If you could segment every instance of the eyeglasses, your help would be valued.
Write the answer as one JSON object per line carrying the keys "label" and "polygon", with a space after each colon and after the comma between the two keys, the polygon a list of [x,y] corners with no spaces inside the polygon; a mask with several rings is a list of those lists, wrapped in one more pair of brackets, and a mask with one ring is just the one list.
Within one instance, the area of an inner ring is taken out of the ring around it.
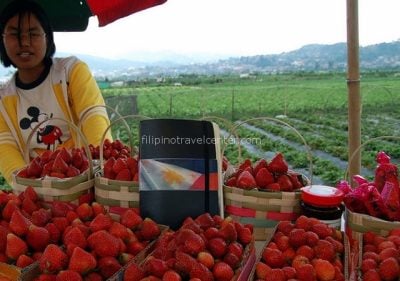
{"label": "eyeglasses", "polygon": [[38,41],[47,35],[45,34],[47,33],[35,31],[29,31],[27,32],[11,32],[3,33],[2,36],[7,40],[15,41],[25,39],[23,38],[27,38],[32,42]]}

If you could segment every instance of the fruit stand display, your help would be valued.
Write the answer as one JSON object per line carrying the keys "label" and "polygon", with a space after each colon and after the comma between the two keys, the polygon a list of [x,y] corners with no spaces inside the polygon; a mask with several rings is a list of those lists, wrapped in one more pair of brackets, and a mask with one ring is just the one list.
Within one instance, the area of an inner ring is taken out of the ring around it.
{"label": "fruit stand display", "polygon": [[158,224],[149,218],[143,218],[133,209],[129,209],[121,215],[119,220],[114,220],[101,204],[94,202],[90,204],[84,203],[77,206],[66,202],[55,201],[45,207],[32,187],[28,187],[24,192],[18,195],[11,193],[0,192],[1,217],[0,230],[0,261],[23,269],[20,277],[20,281],[40,280],[48,275],[68,278],[69,274],[74,275],[85,276],[89,274],[97,280],[106,280],[137,256],[143,257],[143,252],[169,227]]}
{"label": "fruit stand display", "polygon": [[[96,175],[94,188],[96,201],[102,203],[111,212],[117,215],[127,208],[139,208],[138,161],[137,149],[133,144],[132,136],[127,120],[130,119],[137,120],[148,119],[147,117],[138,115],[128,115],[112,121],[103,134],[102,140],[100,144],[97,148],[101,171]],[[130,137],[128,145],[123,144],[121,140],[117,140],[111,141],[106,138],[108,132],[115,124],[123,122]]]}
{"label": "fruit stand display", "polygon": [[30,142],[36,130],[44,121],[38,124],[28,137],[26,148],[24,154],[27,166],[14,173],[12,186],[14,191],[20,193],[24,191],[27,186],[33,187],[39,196],[43,199],[50,202],[55,200],[59,200],[78,203],[79,199],[84,195],[90,196],[93,190],[95,169],[92,159],[88,144],[78,127],[66,120],[59,118],[52,118],[54,119],[66,122],[76,133],[77,137],[84,143],[83,148],[78,147],[69,149],[62,147],[53,151],[47,150],[30,160]]}
{"label": "fruit stand display", "polygon": [[398,169],[396,165],[391,163],[389,155],[384,152],[379,152],[376,156],[377,166],[375,172],[374,180],[370,181],[359,175],[355,176],[353,180],[359,185],[356,188],[352,189],[347,181],[343,180],[336,186],[345,193],[344,201],[346,208],[346,231],[351,239],[356,243],[362,238],[362,234],[370,231],[382,235],[387,235],[392,229],[400,227],[400,193],[398,177]]}
{"label": "fruit stand display", "polygon": [[314,218],[309,218],[302,215],[294,222],[286,221],[279,222],[274,231],[266,242],[257,259],[249,280],[259,280],[274,281],[287,280],[291,279],[296,280],[313,281],[348,280],[348,259],[349,245],[346,234]]}
{"label": "fruit stand display", "polygon": [[195,218],[188,217],[177,231],[167,230],[155,243],[154,250],[143,261],[130,263],[124,270],[119,272],[112,278],[115,280],[139,280],[146,278],[145,280],[187,280],[221,281],[225,280],[246,281],[254,264],[255,254],[254,241],[252,235],[251,228],[234,221],[230,217],[224,219],[217,215],[212,216],[207,212]]}
{"label": "fruit stand display", "polygon": [[[129,146],[125,145],[118,139],[111,142],[110,140],[106,139],[103,144],[102,158],[100,162],[101,171],[95,176],[95,195],[96,201],[102,204],[108,208],[118,207],[129,208],[139,208],[139,203],[138,169],[138,161],[137,156],[131,156],[132,150]],[[97,146],[95,150],[100,150]]]}
{"label": "fruit stand display", "polygon": [[236,171],[227,177],[224,184],[224,197],[225,213],[243,223],[248,223],[254,225],[254,234],[256,240],[265,240],[268,235],[273,231],[277,223],[282,220],[294,220],[301,214],[300,201],[301,194],[300,189],[310,182],[301,174],[289,170],[288,166],[282,154],[278,152],[269,162],[263,157],[253,164],[249,159],[244,160],[239,166]]}
{"label": "fruit stand display", "polygon": [[359,280],[398,280],[400,273],[399,259],[400,236],[400,228],[390,230],[388,234],[384,236],[371,232],[365,232],[362,236],[359,245],[359,262],[356,271]]}

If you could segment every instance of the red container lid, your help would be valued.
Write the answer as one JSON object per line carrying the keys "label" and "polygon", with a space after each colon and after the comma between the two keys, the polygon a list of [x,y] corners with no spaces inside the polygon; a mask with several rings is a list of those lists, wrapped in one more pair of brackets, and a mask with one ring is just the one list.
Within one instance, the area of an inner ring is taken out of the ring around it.
{"label": "red container lid", "polygon": [[327,186],[321,185],[313,185],[309,186],[301,187],[301,199],[306,203],[318,207],[335,207],[339,206],[342,202],[344,195],[342,191],[334,187]]}

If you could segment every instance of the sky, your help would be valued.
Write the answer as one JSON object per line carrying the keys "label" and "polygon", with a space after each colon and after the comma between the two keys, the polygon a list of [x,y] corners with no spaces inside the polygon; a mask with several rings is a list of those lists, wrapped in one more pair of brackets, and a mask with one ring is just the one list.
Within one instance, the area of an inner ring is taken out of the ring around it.
{"label": "sky", "polygon": [[[330,44],[347,41],[346,0],[169,0],[163,4],[118,20],[104,27],[98,27],[97,18],[91,17],[88,29],[84,32],[66,32],[56,33],[55,38],[58,52],[86,54],[111,58],[124,58],[136,53],[166,51],[184,54],[197,53],[231,55],[245,55],[276,54],[294,50],[308,44]],[[359,41],[361,46],[394,41],[400,39],[400,0],[359,0]]]}
{"label": "sky", "polygon": [[[294,50],[308,44],[332,44],[347,41],[346,12],[346,0],[169,0],[163,4],[118,20],[104,27],[98,27],[97,18],[91,17],[88,29],[84,32],[59,32],[55,34],[57,51],[74,54],[86,54],[111,58],[124,58],[144,52],[170,52],[184,54],[201,53],[205,54],[242,55],[276,54]],[[400,0],[359,0],[359,41],[361,46],[400,40]]]}

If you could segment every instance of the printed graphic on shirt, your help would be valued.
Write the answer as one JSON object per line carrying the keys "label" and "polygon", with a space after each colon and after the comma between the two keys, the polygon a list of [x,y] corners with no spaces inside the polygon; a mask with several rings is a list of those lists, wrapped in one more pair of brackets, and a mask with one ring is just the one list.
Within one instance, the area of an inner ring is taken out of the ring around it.
{"label": "printed graphic on shirt", "polygon": [[58,126],[50,124],[50,120],[53,116],[53,112],[49,114],[41,112],[39,108],[34,106],[28,108],[26,113],[28,116],[21,119],[19,123],[22,130],[28,130],[26,129],[34,130],[39,123],[44,122],[40,126],[36,131],[36,142],[39,144],[43,144],[47,146],[47,150],[54,150],[58,144],[62,144],[61,136],[63,135],[62,130]]}

